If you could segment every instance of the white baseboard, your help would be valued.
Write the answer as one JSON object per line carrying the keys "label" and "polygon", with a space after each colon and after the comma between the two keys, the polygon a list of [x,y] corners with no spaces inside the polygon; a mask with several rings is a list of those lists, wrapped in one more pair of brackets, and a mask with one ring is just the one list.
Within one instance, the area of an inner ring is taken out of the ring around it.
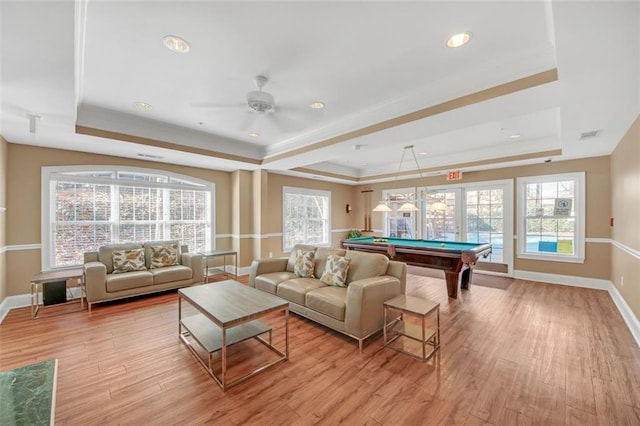
{"label": "white baseboard", "polygon": [[16,308],[30,306],[30,294],[21,294],[23,295],[7,296],[0,304],[0,323],[2,322],[8,313],[10,309]]}
{"label": "white baseboard", "polygon": [[515,270],[514,277],[520,279],[556,284],[601,290],[607,291],[618,309],[622,317],[634,338],[638,346],[640,346],[640,322],[613,283],[609,280],[596,279],[583,277],[561,275]]}
{"label": "white baseboard", "polygon": [[542,282],[546,283],[557,284],[586,288],[602,290],[609,290],[609,286],[611,285],[611,281],[607,280],[583,277],[563,275],[544,273],[519,270],[514,270],[514,278],[526,280]]}
{"label": "white baseboard", "polygon": [[622,296],[617,289],[613,283],[610,283],[609,293],[612,298],[614,303],[620,312],[624,320],[637,343],[640,347],[640,322]]}
{"label": "white baseboard", "polygon": [[245,266],[247,267],[242,267],[238,268],[237,273],[237,275],[249,275],[251,270],[251,266]]}

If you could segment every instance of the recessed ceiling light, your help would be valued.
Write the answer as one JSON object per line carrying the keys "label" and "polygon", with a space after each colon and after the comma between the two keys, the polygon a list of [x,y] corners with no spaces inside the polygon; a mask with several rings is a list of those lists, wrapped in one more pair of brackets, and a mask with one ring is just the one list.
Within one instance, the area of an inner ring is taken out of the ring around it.
{"label": "recessed ceiling light", "polygon": [[310,107],[314,109],[322,109],[326,106],[325,105],[323,102],[319,101],[315,101],[310,104]]}
{"label": "recessed ceiling light", "polygon": [[471,38],[471,34],[466,32],[461,32],[463,33],[459,33],[452,36],[447,40],[446,45],[451,48],[457,48],[462,46],[466,44]]}
{"label": "recessed ceiling light", "polygon": [[144,102],[140,102],[140,101],[134,103],[135,107],[141,110],[148,110],[152,108],[153,107],[149,104]]}
{"label": "recessed ceiling light", "polygon": [[362,163],[361,166],[368,166],[368,163]]}
{"label": "recessed ceiling light", "polygon": [[248,133],[248,136],[253,137],[258,137],[260,136],[259,133],[255,132],[252,132]]}
{"label": "recessed ceiling light", "polygon": [[519,134],[513,134],[509,137],[512,139],[517,139],[521,137],[521,135]]}
{"label": "recessed ceiling light", "polygon": [[171,35],[168,35],[163,38],[163,44],[169,49],[175,52],[182,53],[186,53],[190,51],[190,46],[188,42],[180,37]]}
{"label": "recessed ceiling light", "polygon": [[419,155],[422,156],[426,156],[427,154],[427,152],[420,152]]}

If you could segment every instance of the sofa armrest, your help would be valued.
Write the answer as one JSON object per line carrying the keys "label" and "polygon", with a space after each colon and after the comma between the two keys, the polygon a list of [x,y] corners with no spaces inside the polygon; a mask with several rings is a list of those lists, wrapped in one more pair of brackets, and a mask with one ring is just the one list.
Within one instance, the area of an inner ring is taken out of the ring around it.
{"label": "sofa armrest", "polygon": [[84,264],[85,282],[87,301],[90,302],[97,300],[102,300],[106,298],[106,265],[101,262],[96,261],[92,261]]}
{"label": "sofa armrest", "polygon": [[264,259],[254,260],[251,265],[249,282],[249,286],[255,287],[255,278],[260,275],[268,273],[277,272],[281,272],[285,271],[288,263],[288,258],[268,258]]}
{"label": "sofa armrest", "polygon": [[360,338],[365,337],[383,327],[383,302],[401,294],[401,281],[396,277],[388,275],[381,276],[368,278],[351,282],[348,286],[345,315],[345,331],[352,335]]}
{"label": "sofa armrest", "polygon": [[181,264],[188,267],[192,269],[192,283],[200,283],[204,282],[204,258],[201,254],[197,253],[183,253],[181,257]]}
{"label": "sofa armrest", "polygon": [[386,275],[394,276],[400,280],[401,294],[406,294],[406,285],[407,269],[407,265],[403,262],[394,261],[390,261],[387,268]]}

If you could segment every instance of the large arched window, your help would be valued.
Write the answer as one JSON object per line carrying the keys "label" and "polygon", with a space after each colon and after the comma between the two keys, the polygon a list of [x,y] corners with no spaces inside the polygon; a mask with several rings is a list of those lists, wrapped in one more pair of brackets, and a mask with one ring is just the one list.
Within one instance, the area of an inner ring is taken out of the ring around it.
{"label": "large arched window", "polygon": [[42,175],[42,269],[65,267],[83,264],[83,252],[96,250],[102,245],[120,242],[142,242],[150,240],[176,239],[189,246],[189,252],[210,250],[213,237],[213,204],[215,187],[212,183],[156,170],[88,166],[82,167],[43,167]]}

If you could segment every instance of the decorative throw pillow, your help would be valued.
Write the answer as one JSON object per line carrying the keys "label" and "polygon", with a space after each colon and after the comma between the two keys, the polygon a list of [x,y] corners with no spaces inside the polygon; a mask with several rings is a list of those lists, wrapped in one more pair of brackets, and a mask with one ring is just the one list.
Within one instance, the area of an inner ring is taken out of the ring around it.
{"label": "decorative throw pillow", "polygon": [[172,244],[173,245],[154,246],[150,246],[151,250],[150,269],[155,269],[179,264],[178,263],[178,249],[176,245]]}
{"label": "decorative throw pillow", "polygon": [[123,273],[135,271],[146,270],[145,261],[144,249],[140,248],[139,249],[121,250],[114,250],[112,256],[113,266],[114,268],[113,273]]}
{"label": "decorative throw pillow", "polygon": [[320,279],[320,281],[328,285],[343,287],[347,287],[346,280],[350,262],[350,258],[333,254],[327,256],[325,271]]}
{"label": "decorative throw pillow", "polygon": [[294,267],[294,274],[299,277],[308,278],[312,278],[314,271],[314,261],[315,251],[305,251],[298,249],[296,261]]}

